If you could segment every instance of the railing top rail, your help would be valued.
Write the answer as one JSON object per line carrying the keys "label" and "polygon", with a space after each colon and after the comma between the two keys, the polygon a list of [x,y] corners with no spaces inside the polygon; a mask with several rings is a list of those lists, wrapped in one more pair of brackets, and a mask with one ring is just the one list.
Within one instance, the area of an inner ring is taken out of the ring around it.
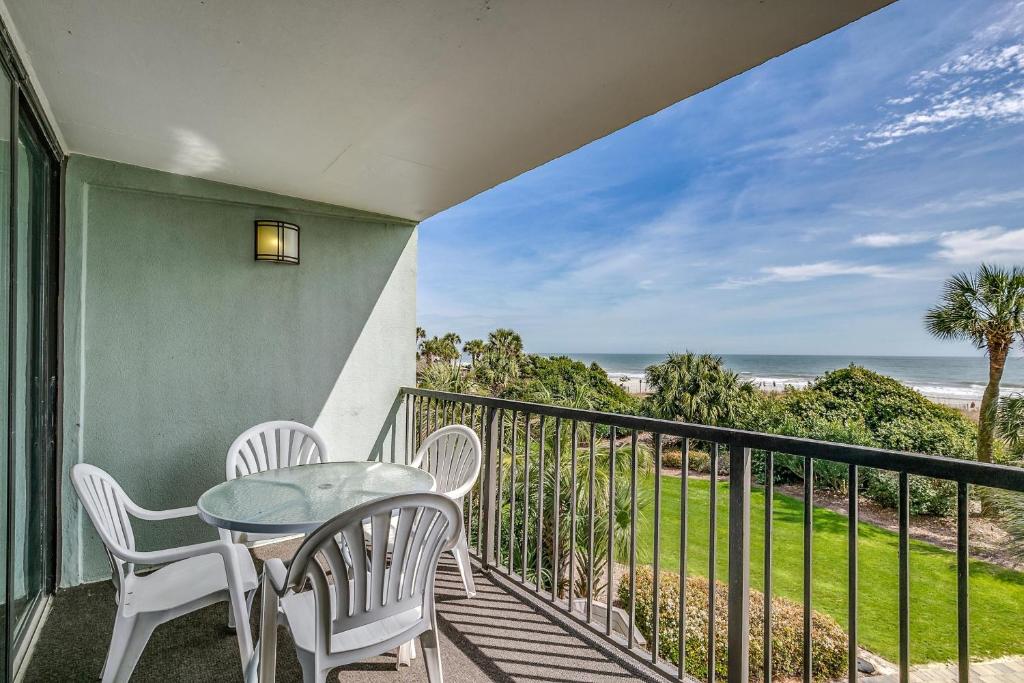
{"label": "railing top rail", "polygon": [[1024,492],[1024,468],[956,459],[942,456],[888,450],[876,448],[687,423],[640,416],[626,415],[491,397],[405,387],[400,390],[406,394],[540,415],[607,425],[664,435],[698,440],[844,463],[1014,491]]}

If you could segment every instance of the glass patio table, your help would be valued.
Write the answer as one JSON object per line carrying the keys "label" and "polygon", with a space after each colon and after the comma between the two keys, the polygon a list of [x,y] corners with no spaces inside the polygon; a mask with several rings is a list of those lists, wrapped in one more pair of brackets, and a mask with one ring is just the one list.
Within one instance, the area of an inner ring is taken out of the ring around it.
{"label": "glass patio table", "polygon": [[266,534],[290,534],[311,532],[333,517],[361,504],[384,496],[430,491],[434,486],[434,478],[424,470],[405,465],[375,462],[329,462],[270,470],[226,481],[207,490],[199,499],[197,505],[200,518],[212,526],[231,531]]}
{"label": "glass patio table", "polygon": [[[335,516],[368,501],[385,496],[431,491],[435,485],[434,477],[422,469],[400,464],[373,462],[329,462],[269,470],[223,482],[207,490],[199,499],[197,505],[199,517],[225,534],[229,531],[278,534],[310,533]],[[267,614],[265,608],[261,616],[261,635],[258,656],[260,683],[271,683],[275,680],[276,648],[276,614]],[[270,604],[269,581],[264,580],[262,605]],[[411,657],[412,648],[407,643],[402,656],[406,661]]]}

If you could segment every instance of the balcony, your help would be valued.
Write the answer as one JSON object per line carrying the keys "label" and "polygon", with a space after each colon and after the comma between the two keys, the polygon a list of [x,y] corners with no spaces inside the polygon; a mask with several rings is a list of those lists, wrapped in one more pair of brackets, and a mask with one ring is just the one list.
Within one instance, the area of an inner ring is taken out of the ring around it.
{"label": "balcony", "polygon": [[[862,528],[858,516],[857,477],[867,468],[889,471],[897,477],[899,494],[897,551],[890,572],[897,577],[897,655],[876,681],[939,680],[1022,681],[1020,660],[972,664],[970,581],[971,490],[978,485],[1024,493],[1024,470],[943,458],[476,396],[404,388],[382,430],[376,458],[402,462],[432,430],[452,422],[469,425],[480,434],[486,455],[477,491],[467,497],[464,515],[477,565],[479,595],[466,600],[454,567],[446,564],[438,574],[438,607],[444,631],[443,661],[451,680],[758,680],[765,670],[771,680],[784,680],[793,672],[778,673],[776,610],[773,578],[779,571],[777,558],[801,557],[802,579],[799,673],[806,680],[870,680],[856,670],[862,651],[860,594],[882,577],[858,575]],[[957,494],[955,564],[944,579],[955,585],[956,612],[948,626],[957,644],[955,663],[914,669],[912,578],[915,552],[923,548],[910,537],[910,476],[954,481]],[[90,584],[59,593],[25,680],[85,679],[99,674],[109,635],[113,591],[107,585]],[[235,641],[225,626],[225,607],[215,606],[159,629],[141,661],[135,680],[233,680],[239,677]],[[845,567],[815,565],[811,551],[816,534],[813,471],[825,462],[844,466],[851,483],[844,531],[847,551]],[[685,611],[685,618],[671,623],[642,616],[660,612],[667,598],[655,583],[647,611],[639,607],[637,578],[648,562],[654,575],[663,576],[668,565],[685,568],[688,576],[716,574],[727,581],[704,585],[714,614]],[[844,578],[846,613],[838,622],[844,634],[842,673],[822,676],[815,661],[818,644],[815,579],[838,573]],[[805,474],[801,544],[774,539],[774,522],[792,511],[778,507],[771,473],[782,455],[800,458]],[[662,485],[662,450],[669,443],[679,443],[684,461],[692,443],[708,449],[712,461],[705,500],[697,495],[697,479],[678,477],[678,494]],[[647,446],[654,450],[653,515],[644,520],[638,512],[638,454]],[[695,654],[704,664],[682,668],[671,650],[695,626],[686,619],[699,621],[711,648]],[[364,680],[395,680],[393,657],[382,657],[349,668]],[[298,680],[299,672],[286,633],[279,640],[279,680]],[[600,499],[616,501],[617,524],[604,524],[595,515]],[[693,538],[718,530],[699,562]],[[704,529],[686,528],[703,504],[708,520]],[[423,680],[422,664],[418,659],[400,678]],[[295,543],[257,550],[288,558]],[[753,501],[764,508],[763,521],[752,528]],[[654,552],[646,558],[643,549],[649,540]]]}
{"label": "balcony", "polygon": [[[467,600],[455,565],[447,562],[438,571],[437,604],[443,637],[441,648],[446,677],[453,681],[665,681],[610,645],[576,628],[570,621],[497,576],[478,576],[476,597]],[[111,586],[94,584],[66,590],[58,595],[26,675],[25,682],[99,679],[113,623],[114,592]],[[236,642],[226,625],[226,610],[223,604],[210,607],[157,629],[140,661],[132,681],[241,681]],[[342,680],[379,681],[426,680],[421,657],[397,674],[395,657],[386,656],[340,669]],[[284,683],[303,680],[286,630],[280,630],[277,680]],[[296,542],[275,547],[275,554],[286,556],[298,546]],[[251,626],[258,633],[258,619],[254,616]],[[253,612],[258,615],[258,597]]]}

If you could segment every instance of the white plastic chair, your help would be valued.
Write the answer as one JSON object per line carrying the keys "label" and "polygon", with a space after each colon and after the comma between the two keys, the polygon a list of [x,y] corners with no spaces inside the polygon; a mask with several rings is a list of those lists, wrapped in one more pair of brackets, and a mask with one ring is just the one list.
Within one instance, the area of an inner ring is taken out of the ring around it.
{"label": "white plastic chair", "polygon": [[[290,629],[305,683],[322,683],[331,669],[384,653],[418,637],[424,654],[429,682],[443,682],[434,601],[434,579],[440,553],[455,546],[461,532],[461,514],[453,500],[437,493],[413,493],[371,501],[333,518],[307,537],[287,568],[279,558],[266,561],[265,570],[261,666],[275,666],[276,630],[270,620],[275,617]],[[300,592],[307,579],[313,590]],[[368,520],[370,532],[364,530]]]}
{"label": "white plastic chair", "polygon": [[[228,450],[226,461],[226,479],[229,480],[267,470],[327,461],[325,441],[313,428],[295,421],[269,421],[249,428],[235,439]],[[298,535],[283,535],[237,532],[231,532],[234,542],[254,546],[294,538]]]}
{"label": "white plastic chair", "polygon": [[[424,441],[416,453],[411,465],[425,470],[435,477],[436,483],[435,491],[446,495],[456,503],[461,512],[465,495],[470,492],[477,480],[481,468],[482,450],[479,438],[473,430],[463,425],[450,425],[431,433]],[[452,550],[468,597],[472,598],[476,594],[465,528],[464,524],[460,537]]]}
{"label": "white plastic chair", "polygon": [[[118,603],[113,634],[102,674],[103,683],[122,683],[128,681],[154,629],[161,624],[215,603],[228,600],[231,608],[231,620],[235,625],[243,669],[248,663],[253,651],[249,628],[247,592],[253,597],[258,583],[256,571],[248,551],[244,546],[229,542],[224,534],[220,540],[155,551],[137,551],[131,517],[146,520],[164,520],[196,515],[196,507],[157,511],[148,510],[134,503],[115,480],[104,470],[88,464],[76,464],[71,471],[72,483],[81,502],[103,542],[111,565]],[[136,575],[136,565],[163,565],[155,571],[144,575]]]}

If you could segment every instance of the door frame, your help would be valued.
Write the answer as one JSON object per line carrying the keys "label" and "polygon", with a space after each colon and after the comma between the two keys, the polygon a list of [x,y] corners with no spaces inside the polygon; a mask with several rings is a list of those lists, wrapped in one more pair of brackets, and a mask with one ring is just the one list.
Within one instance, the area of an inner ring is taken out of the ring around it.
{"label": "door frame", "polygon": [[[10,203],[11,261],[9,298],[10,312],[8,323],[9,354],[7,360],[9,371],[6,435],[8,447],[8,463],[0,463],[7,468],[7,519],[4,542],[7,548],[6,591],[2,629],[5,666],[1,676],[5,682],[14,680],[25,663],[60,577],[60,533],[63,430],[63,385],[65,250],[64,180],[67,157],[49,120],[9,32],[0,16],[0,66],[11,81],[9,133],[10,177]],[[17,162],[18,133],[23,117],[51,160],[49,221],[56,237],[50,245],[55,290],[52,294],[55,318],[53,333],[54,357],[50,360],[56,381],[55,393],[47,402],[45,421],[45,450],[49,455],[44,463],[43,502],[45,540],[42,595],[31,607],[31,613],[25,617],[26,628],[16,635],[13,620],[13,550],[11,540],[14,535],[14,429],[9,417],[13,402],[15,345],[11,343],[17,321],[16,261],[13,257],[16,246],[18,185]]]}

